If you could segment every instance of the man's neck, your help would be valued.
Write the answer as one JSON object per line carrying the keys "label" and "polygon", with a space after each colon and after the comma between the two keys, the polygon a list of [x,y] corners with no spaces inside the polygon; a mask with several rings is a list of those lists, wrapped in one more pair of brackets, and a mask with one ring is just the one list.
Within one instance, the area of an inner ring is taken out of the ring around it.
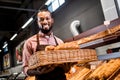
{"label": "man's neck", "polygon": [[50,32],[46,34],[40,31],[41,35],[44,36],[49,36],[53,33],[52,32],[51,30]]}

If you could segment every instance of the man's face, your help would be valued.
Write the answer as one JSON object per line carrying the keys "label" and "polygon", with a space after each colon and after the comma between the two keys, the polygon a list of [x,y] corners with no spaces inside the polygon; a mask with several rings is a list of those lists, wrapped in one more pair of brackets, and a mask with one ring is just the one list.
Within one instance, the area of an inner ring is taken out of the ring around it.
{"label": "man's face", "polygon": [[53,20],[50,13],[46,11],[42,11],[44,12],[39,12],[37,16],[38,18],[38,24],[40,28],[44,31],[45,30],[46,31],[50,31],[52,27],[53,23]]}

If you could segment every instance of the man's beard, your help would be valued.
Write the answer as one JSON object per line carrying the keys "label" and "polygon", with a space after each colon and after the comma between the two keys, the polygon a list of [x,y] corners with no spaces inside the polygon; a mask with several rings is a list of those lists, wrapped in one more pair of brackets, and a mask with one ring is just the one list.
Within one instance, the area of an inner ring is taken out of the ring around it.
{"label": "man's beard", "polygon": [[52,26],[47,30],[43,29],[43,25],[41,29],[40,27],[41,32],[45,34],[47,34],[51,31],[52,27]]}

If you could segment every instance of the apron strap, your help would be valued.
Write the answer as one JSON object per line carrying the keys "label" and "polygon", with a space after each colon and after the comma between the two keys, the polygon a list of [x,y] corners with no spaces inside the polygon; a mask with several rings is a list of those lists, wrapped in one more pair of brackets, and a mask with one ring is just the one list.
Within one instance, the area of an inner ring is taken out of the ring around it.
{"label": "apron strap", "polygon": [[[39,38],[39,34],[38,32],[36,36],[37,42],[36,51],[39,51],[40,49],[40,45]],[[55,36],[53,36],[56,44],[57,46],[58,44],[57,40]]]}
{"label": "apron strap", "polygon": [[39,44],[40,46],[39,38],[39,34],[38,32],[36,36],[37,42],[36,51],[39,51],[39,46],[40,48]]}
{"label": "apron strap", "polygon": [[58,44],[56,37],[54,35],[54,39],[57,46]]}

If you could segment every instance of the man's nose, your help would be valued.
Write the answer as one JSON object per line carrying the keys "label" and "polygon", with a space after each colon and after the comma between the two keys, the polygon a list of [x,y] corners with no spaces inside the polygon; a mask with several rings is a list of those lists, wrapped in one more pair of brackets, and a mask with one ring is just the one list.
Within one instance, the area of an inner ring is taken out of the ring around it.
{"label": "man's nose", "polygon": [[48,22],[45,18],[43,22],[44,24],[48,23]]}

